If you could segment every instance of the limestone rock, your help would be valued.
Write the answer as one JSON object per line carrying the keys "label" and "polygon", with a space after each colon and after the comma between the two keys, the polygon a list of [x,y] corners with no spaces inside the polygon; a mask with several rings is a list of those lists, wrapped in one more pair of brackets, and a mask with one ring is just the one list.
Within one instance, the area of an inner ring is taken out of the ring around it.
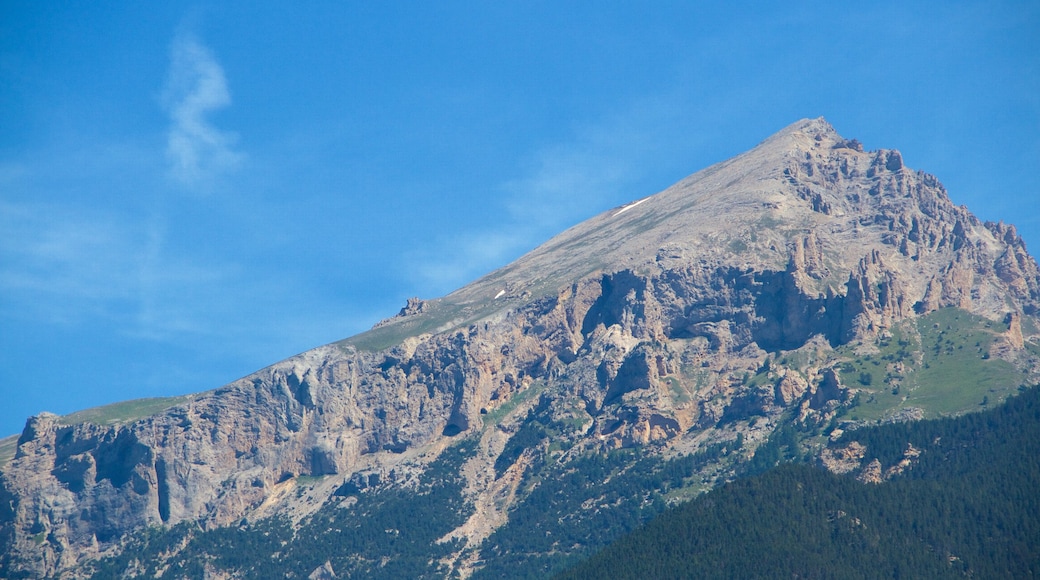
{"label": "limestone rock", "polygon": [[[440,450],[453,438],[492,428],[502,435],[481,437],[485,474],[528,411],[540,405],[575,427],[575,449],[590,451],[621,447],[680,452],[743,435],[759,444],[792,407],[798,420],[829,420],[851,396],[826,353],[844,345],[869,344],[902,321],[953,305],[1007,325],[1007,349],[1023,349],[1040,301],[1040,270],[1011,225],[986,223],[952,203],[936,177],[909,169],[896,150],[869,151],[841,137],[822,119],[798,121],[745,154],[698,172],[657,194],[608,211],[561,233],[515,262],[437,300],[411,299],[399,314],[354,337],[300,354],[213,391],[196,395],[159,413],[112,425],[70,424],[51,414],[29,419],[14,456],[0,472],[0,567],[34,576],[72,575],[85,560],[120,551],[122,537],[144,528],[192,521],[207,529],[282,511],[298,519],[321,503],[290,494],[299,476],[323,476],[325,499],[347,485],[395,485],[411,477],[404,463]],[[489,514],[504,514],[518,487],[490,492],[474,484],[468,493]],[[858,451],[850,447],[824,460],[833,470],[860,470]],[[506,471],[518,482],[534,449]],[[486,536],[502,517],[466,527]],[[869,464],[860,477],[880,482],[880,465]],[[331,577],[334,571],[319,566],[311,577]],[[776,362],[793,352],[787,367]]]}
{"label": "limestone rock", "polygon": [[783,373],[782,377],[776,387],[776,392],[777,404],[787,407],[800,400],[805,393],[809,390],[809,383],[795,371],[788,371]]}
{"label": "limestone rock", "polygon": [[831,473],[842,474],[849,473],[860,468],[862,460],[866,452],[866,447],[858,442],[854,441],[841,448],[826,448],[822,453],[820,457],[821,462]]}
{"label": "limestone rock", "polygon": [[308,580],[333,580],[337,578],[330,561],[326,561],[325,564],[317,568],[308,575]]}
{"label": "limestone rock", "polygon": [[883,482],[881,462],[877,459],[874,459],[861,470],[856,479],[863,483],[879,484]]}

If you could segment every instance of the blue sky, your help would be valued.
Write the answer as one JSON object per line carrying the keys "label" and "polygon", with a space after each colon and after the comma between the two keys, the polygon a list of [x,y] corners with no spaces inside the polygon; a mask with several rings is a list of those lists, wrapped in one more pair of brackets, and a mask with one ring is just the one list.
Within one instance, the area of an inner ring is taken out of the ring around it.
{"label": "blue sky", "polygon": [[20,432],[26,417],[44,410],[62,413],[119,400],[209,390],[309,348],[350,336],[395,313],[409,296],[437,297],[517,257],[557,231],[611,207],[658,191],[688,174],[743,151],[799,118],[824,116],[843,134],[873,148],[899,148],[909,166],[939,175],[953,199],[986,219],[1016,223],[1034,253],[1040,246],[1040,6],[1035,2],[704,3],[488,2],[241,3],[1,2],[0,7],[0,396],[0,434]]}

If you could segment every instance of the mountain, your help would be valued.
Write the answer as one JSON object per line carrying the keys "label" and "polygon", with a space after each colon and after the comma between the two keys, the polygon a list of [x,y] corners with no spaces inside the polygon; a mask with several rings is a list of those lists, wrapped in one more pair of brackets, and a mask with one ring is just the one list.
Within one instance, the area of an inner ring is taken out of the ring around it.
{"label": "mountain", "polygon": [[868,470],[857,450],[833,447],[842,433],[863,425],[963,413],[993,404],[1040,377],[1040,271],[1012,225],[982,222],[951,202],[937,178],[905,167],[898,150],[867,151],[819,119],[796,122],[740,156],[700,171],[656,195],[634,200],[565,231],[515,262],[439,299],[415,300],[368,332],[300,354],[213,391],[167,400],[133,401],[62,417],[46,414],[30,418],[0,472],[0,575],[127,576],[166,573],[171,577],[401,576],[536,577],[564,568],[666,508],[723,482],[799,455],[818,456],[836,471]]}
{"label": "mountain", "polygon": [[[805,465],[785,466],[722,486],[666,513],[564,574],[559,579],[728,578],[1030,578],[1040,575],[1040,431],[1040,387],[1032,387],[993,410],[950,418],[868,427],[845,434],[843,442],[871,448],[870,461],[885,470],[895,468],[900,472],[886,485],[876,485]],[[900,467],[909,450],[914,459],[911,468]]]}

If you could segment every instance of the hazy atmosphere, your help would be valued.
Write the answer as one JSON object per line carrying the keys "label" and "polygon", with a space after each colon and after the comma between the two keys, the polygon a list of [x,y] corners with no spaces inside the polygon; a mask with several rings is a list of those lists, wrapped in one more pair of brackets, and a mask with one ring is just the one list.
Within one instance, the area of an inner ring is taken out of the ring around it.
{"label": "hazy atmosphere", "polygon": [[684,3],[525,3],[521,8],[473,3],[314,3],[305,8],[266,2],[217,7],[194,3],[48,4],[4,1],[0,6],[0,394],[0,436],[20,432],[27,416],[46,410],[60,414],[115,401],[210,390],[298,352],[355,334],[396,313],[409,296],[436,297],[514,259],[562,229],[610,208],[652,194],[695,171],[739,153],[800,118],[824,116],[844,137],[859,139],[867,149],[899,148],[907,165],[939,176],[952,198],[983,219],[1015,223],[1034,255],[1040,247],[1040,9],[1036,2],[810,3],[740,3],[700,9]]}

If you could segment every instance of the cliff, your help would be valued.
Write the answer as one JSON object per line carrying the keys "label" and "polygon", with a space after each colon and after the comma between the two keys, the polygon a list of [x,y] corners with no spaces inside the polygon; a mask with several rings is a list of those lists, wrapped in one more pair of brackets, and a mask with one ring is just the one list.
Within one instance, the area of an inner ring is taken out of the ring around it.
{"label": "cliff", "polygon": [[[554,421],[568,423],[567,457],[635,446],[668,457],[739,437],[748,447],[730,463],[743,461],[783,423],[834,425],[859,408],[880,418],[968,411],[985,392],[995,399],[1040,373],[1037,342],[1040,271],[1011,225],[979,222],[966,208],[953,206],[938,178],[907,168],[897,150],[865,151],[818,118],[794,123],[745,154],[698,172],[666,190],[603,213],[560,234],[511,264],[437,300],[412,300],[401,312],[366,333],[295,356],[214,391],[193,395],[155,413],[108,422],[82,422],[45,414],[30,419],[0,477],[0,570],[37,575],[87,574],[92,559],[121,552],[132,531],[193,521],[205,530],[284,513],[301,522],[346,485],[407,485],[439,451],[460,438],[478,437],[480,451],[465,465],[467,503],[480,509],[455,534],[465,545],[447,565],[465,575],[480,569],[478,555],[526,492],[519,483],[546,447],[510,445],[537,405],[547,406]],[[973,340],[971,364],[991,370],[996,382],[949,386],[970,391],[971,404],[932,407],[931,324],[955,308]],[[903,349],[866,379],[895,339]],[[301,475],[320,479],[307,493],[287,493],[303,487]]]}

